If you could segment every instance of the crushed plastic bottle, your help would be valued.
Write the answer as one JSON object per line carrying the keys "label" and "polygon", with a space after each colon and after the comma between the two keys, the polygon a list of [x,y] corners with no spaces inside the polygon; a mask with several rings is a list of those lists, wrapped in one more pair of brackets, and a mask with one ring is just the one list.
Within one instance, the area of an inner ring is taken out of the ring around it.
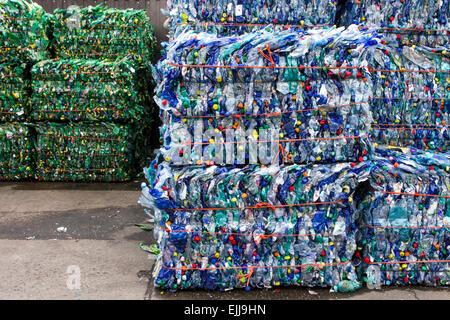
{"label": "crushed plastic bottle", "polygon": [[344,280],[340,280],[338,284],[334,286],[334,291],[346,293],[355,291],[361,288],[362,286],[362,284],[360,282],[356,281]]}
{"label": "crushed plastic bottle", "polygon": [[450,172],[450,167],[448,167],[448,163],[450,160],[450,152],[444,152],[440,153],[436,152],[430,152],[412,148],[404,147],[397,147],[385,145],[380,145],[375,150],[378,156],[386,158],[391,157],[402,159],[403,161],[412,160],[423,166],[433,167],[437,167],[447,172]]}

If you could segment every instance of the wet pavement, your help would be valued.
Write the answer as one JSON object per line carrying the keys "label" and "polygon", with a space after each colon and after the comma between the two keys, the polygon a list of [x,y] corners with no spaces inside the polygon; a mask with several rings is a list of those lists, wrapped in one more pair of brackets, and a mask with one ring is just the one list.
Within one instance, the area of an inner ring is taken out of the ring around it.
{"label": "wet pavement", "polygon": [[[154,288],[151,275],[156,256],[143,251],[139,246],[141,242],[147,244],[155,243],[152,232],[142,230],[134,224],[142,223],[149,224],[147,217],[138,203],[140,180],[127,183],[39,183],[33,182],[11,183],[0,183],[0,260],[2,264],[0,271],[0,299],[114,299],[193,300],[230,299],[283,300],[362,299],[367,300],[378,299],[387,300],[402,299],[415,300],[438,299],[450,300],[450,290],[446,288],[430,288],[414,287],[373,290],[362,289],[356,292],[346,294],[329,292],[327,288],[277,288],[247,291],[243,290],[234,290],[221,293],[204,291],[185,291],[174,293],[165,292]],[[78,267],[80,278],[80,288],[74,288],[70,284],[72,266]]]}

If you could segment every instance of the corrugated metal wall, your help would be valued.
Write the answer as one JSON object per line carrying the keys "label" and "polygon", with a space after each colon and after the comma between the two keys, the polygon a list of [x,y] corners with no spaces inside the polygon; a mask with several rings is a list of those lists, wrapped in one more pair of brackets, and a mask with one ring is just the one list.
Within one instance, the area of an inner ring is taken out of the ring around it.
{"label": "corrugated metal wall", "polygon": [[166,0],[34,0],[38,3],[48,12],[53,12],[54,9],[59,8],[66,8],[71,5],[87,6],[92,5],[97,5],[102,3],[108,6],[123,9],[129,8],[146,9],[147,13],[155,27],[155,32],[158,42],[167,40],[167,30],[163,28],[163,24],[166,18],[165,16],[161,14],[161,8],[166,8]]}

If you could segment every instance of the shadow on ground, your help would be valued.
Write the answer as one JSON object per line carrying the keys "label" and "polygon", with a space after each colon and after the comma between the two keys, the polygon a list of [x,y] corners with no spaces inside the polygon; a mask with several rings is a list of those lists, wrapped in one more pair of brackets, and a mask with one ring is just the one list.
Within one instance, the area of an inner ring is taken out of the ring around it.
{"label": "shadow on ground", "polygon": [[[150,279],[145,299],[158,300],[348,300],[346,299],[355,300],[411,300],[434,299],[439,299],[450,300],[449,288],[431,288],[418,286],[385,288],[378,290],[370,290],[365,288],[349,293],[330,292],[330,288],[283,287],[267,289],[254,289],[247,291],[244,289],[236,289],[224,292],[209,291],[203,290],[188,290],[172,293],[154,288],[153,279]],[[142,270],[140,275],[144,274]]]}
{"label": "shadow on ground", "polygon": [[[125,207],[112,207],[89,209],[61,211],[52,211],[39,214],[26,216],[22,219],[10,220],[0,225],[0,239],[21,240],[42,240],[55,239],[62,240],[81,239],[108,240],[119,239],[136,241],[138,246],[138,241],[154,243],[153,232],[145,232],[134,225],[137,223],[148,223],[141,206],[136,205]],[[58,231],[58,228],[66,228],[66,231]]]}
{"label": "shadow on ground", "polygon": [[137,191],[141,190],[140,183],[145,179],[140,179],[139,181],[125,182],[126,183],[119,182],[115,183],[113,182],[109,183],[95,182],[84,183],[64,182],[39,182],[33,181],[19,182],[1,182],[2,187],[10,188],[12,190],[80,190],[98,190],[105,191],[112,190],[133,191]]}

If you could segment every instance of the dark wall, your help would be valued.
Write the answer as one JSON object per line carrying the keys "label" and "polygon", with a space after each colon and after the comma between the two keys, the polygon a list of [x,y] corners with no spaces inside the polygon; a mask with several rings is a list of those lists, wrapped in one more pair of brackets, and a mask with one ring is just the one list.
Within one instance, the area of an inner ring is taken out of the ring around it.
{"label": "dark wall", "polygon": [[88,6],[90,5],[94,6],[102,3],[110,7],[122,9],[130,8],[141,9],[146,9],[152,23],[155,27],[155,33],[158,43],[167,40],[167,30],[163,28],[163,24],[167,17],[163,15],[160,10],[166,7],[166,0],[33,0],[38,3],[48,12],[53,12],[54,9],[59,8],[66,8],[71,5]]}

